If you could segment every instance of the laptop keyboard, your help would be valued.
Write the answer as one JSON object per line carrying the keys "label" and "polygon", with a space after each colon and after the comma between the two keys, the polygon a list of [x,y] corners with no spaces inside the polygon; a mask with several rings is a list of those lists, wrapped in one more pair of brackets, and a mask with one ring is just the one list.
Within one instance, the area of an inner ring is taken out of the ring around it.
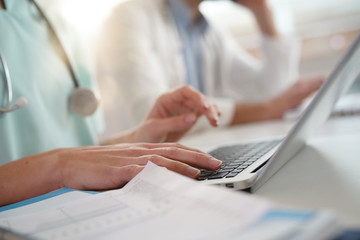
{"label": "laptop keyboard", "polygon": [[213,179],[230,178],[236,176],[259,159],[275,146],[281,142],[281,140],[273,140],[269,141],[253,143],[228,146],[218,148],[211,152],[209,154],[223,162],[221,168],[215,171],[201,169],[201,176],[197,179],[201,181],[206,179],[210,180]]}

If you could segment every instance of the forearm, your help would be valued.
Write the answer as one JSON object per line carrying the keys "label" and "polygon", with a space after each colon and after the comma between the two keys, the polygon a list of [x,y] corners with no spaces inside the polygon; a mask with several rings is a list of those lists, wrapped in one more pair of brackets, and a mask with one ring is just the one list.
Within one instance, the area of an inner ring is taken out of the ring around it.
{"label": "forearm", "polygon": [[279,38],[280,36],[275,24],[272,12],[267,4],[264,5],[264,6],[257,8],[252,9],[252,11],[255,17],[259,27],[262,33],[266,35],[270,36],[274,38]]}
{"label": "forearm", "polygon": [[245,123],[261,121],[272,119],[279,118],[282,116],[282,107],[276,108],[278,107],[274,106],[274,101],[269,101],[271,102],[261,103],[240,103],[236,104],[235,109],[235,111],[231,125],[243,124]]}
{"label": "forearm", "polygon": [[6,205],[44,194],[51,191],[61,188],[59,171],[57,171],[56,161],[57,160],[47,154],[38,154],[8,163],[0,167],[0,206]]}
{"label": "forearm", "polygon": [[266,35],[270,36],[274,38],[278,38],[281,36],[280,35],[276,27],[272,11],[268,3],[268,0],[232,0],[235,2],[249,9],[253,14],[262,33]]}

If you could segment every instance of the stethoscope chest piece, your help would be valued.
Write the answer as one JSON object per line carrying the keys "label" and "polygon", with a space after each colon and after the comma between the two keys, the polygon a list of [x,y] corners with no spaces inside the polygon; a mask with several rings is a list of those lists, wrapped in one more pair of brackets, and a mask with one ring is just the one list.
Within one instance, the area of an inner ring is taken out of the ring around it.
{"label": "stethoscope chest piece", "polygon": [[96,110],[99,104],[99,102],[98,98],[93,91],[87,88],[83,87],[76,87],[72,93],[69,99],[70,107],[72,111],[73,112],[78,115],[84,117],[92,115]]}

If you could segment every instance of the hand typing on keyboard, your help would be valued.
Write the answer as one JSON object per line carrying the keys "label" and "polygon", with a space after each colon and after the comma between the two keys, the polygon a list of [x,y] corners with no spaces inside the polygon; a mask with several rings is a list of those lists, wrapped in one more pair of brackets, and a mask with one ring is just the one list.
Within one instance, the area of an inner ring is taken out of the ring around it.
{"label": "hand typing on keyboard", "polygon": [[243,144],[218,148],[209,154],[223,162],[221,168],[215,171],[208,170],[202,169],[201,174],[198,180],[206,180],[226,178],[230,178],[236,176],[250,166],[274,147],[279,144],[280,140],[272,140],[274,141],[259,142],[255,143]]}

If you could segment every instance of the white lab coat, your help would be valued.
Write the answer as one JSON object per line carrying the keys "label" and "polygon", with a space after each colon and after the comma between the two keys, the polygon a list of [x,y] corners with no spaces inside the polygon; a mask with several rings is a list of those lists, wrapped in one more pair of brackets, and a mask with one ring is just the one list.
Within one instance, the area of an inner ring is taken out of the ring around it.
{"label": "white lab coat", "polygon": [[[100,85],[104,100],[104,109],[108,128],[106,136],[123,129],[132,127],[144,119],[157,98],[161,93],[182,85],[186,84],[186,72],[182,51],[182,44],[166,0],[129,0],[118,5],[106,23],[99,47]],[[290,85],[296,77],[298,62],[298,48],[295,40],[288,40],[279,41],[263,36],[261,43],[263,57],[261,62],[247,53],[226,33],[210,23],[211,26],[202,40],[204,88],[204,93],[220,106],[222,114],[219,124],[226,126],[232,121],[236,101],[264,101],[276,95]],[[200,128],[211,126],[205,121],[199,121]],[[107,98],[112,100],[115,95],[119,102],[106,102]]]}

